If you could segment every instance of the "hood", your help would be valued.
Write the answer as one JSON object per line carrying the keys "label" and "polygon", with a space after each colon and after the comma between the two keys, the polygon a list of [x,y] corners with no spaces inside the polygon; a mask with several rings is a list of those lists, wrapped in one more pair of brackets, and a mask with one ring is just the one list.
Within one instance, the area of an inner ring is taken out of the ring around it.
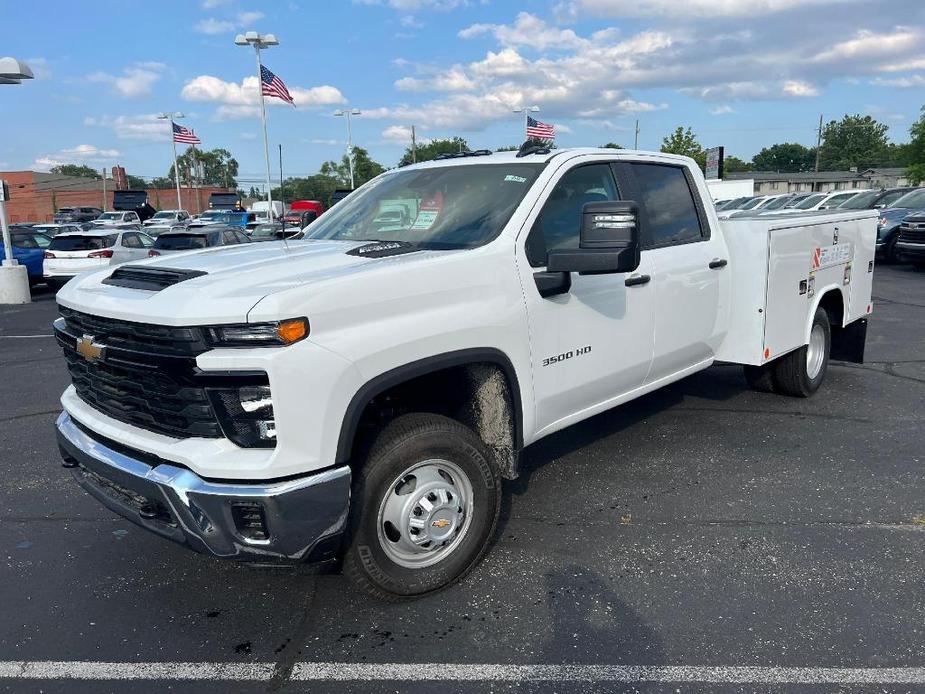
{"label": "hood", "polygon": [[436,255],[446,255],[447,251],[417,251],[389,257],[364,257],[346,253],[369,243],[363,242],[310,240],[245,244],[178,253],[126,264],[120,268],[135,268],[194,271],[194,276],[158,290],[116,286],[105,282],[116,269],[111,267],[79,276],[67,284],[57,295],[57,301],[67,307],[107,317],[169,325],[195,325],[246,321],[249,310],[266,296],[305,285],[319,286],[332,279],[364,274],[395,263],[413,264],[423,262]]}

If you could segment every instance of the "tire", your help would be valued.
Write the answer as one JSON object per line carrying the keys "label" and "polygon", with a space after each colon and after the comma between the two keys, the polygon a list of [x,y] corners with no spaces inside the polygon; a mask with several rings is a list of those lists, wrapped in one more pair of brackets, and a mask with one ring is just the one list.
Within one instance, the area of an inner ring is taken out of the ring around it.
{"label": "tire", "polygon": [[[481,559],[494,532],[500,510],[501,480],[489,451],[472,430],[445,416],[418,413],[398,417],[380,432],[360,472],[353,491],[344,573],[359,589],[381,600],[396,601],[421,596],[447,587],[465,576]],[[421,541],[422,534],[431,539]]]}
{"label": "tire", "polygon": [[887,242],[884,251],[884,260],[889,264],[898,264],[900,261],[896,248],[896,243],[898,238],[898,234],[894,234]]}
{"label": "tire", "polygon": [[771,393],[775,391],[774,374],[774,364],[766,364],[761,366],[748,365],[744,365],[744,376],[749,387],[753,390],[760,392]]}
{"label": "tire", "polygon": [[819,388],[826,374],[831,346],[831,327],[826,311],[820,307],[816,309],[811,330],[810,343],[782,357],[775,363],[774,380],[777,392],[796,397],[809,397]]}

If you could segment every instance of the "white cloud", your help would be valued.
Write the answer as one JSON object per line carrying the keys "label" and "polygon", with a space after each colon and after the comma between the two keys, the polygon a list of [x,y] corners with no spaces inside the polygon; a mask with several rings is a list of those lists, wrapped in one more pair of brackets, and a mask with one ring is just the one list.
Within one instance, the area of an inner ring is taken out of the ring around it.
{"label": "white cloud", "polygon": [[127,116],[123,115],[115,117],[106,116],[98,117],[88,117],[84,119],[84,125],[92,127],[100,127],[111,128],[119,139],[126,139],[156,141],[170,141],[169,125],[167,121],[158,119],[156,113]]}
{"label": "white cloud", "polygon": [[202,9],[209,10],[225,4],[229,4],[230,0],[202,0],[201,5]]}
{"label": "white cloud", "polygon": [[454,66],[447,71],[429,78],[421,78],[407,77],[397,80],[393,85],[398,89],[404,91],[468,91],[476,88],[476,84],[465,72],[460,66]]}
{"label": "white cloud", "polygon": [[727,104],[722,104],[708,110],[711,115],[722,115],[731,114],[736,112],[732,107]]}
{"label": "white cloud", "polygon": [[923,39],[921,32],[905,27],[897,27],[891,32],[878,33],[868,30],[861,30],[851,39],[837,43],[817,54],[813,59],[816,62],[844,61],[850,59],[867,59],[904,53],[920,46]]}
{"label": "white cloud", "polygon": [[354,0],[354,4],[369,5],[378,5],[387,6],[396,10],[409,12],[427,10],[444,11],[448,11],[468,4],[468,0]]}
{"label": "white cloud", "polygon": [[415,29],[423,28],[425,25],[413,15],[405,15],[400,18],[400,23],[403,27]]}
{"label": "white cloud", "polygon": [[208,18],[198,22],[194,27],[194,30],[202,34],[212,35],[231,32],[235,29],[235,24],[227,20],[220,20],[213,18]]}
{"label": "white cloud", "polygon": [[55,166],[63,164],[79,164],[110,163],[114,159],[122,155],[118,149],[103,149],[87,144],[80,144],[73,148],[60,150],[54,153],[40,156],[35,159],[30,168],[41,171],[46,171]]}
{"label": "white cloud", "polygon": [[159,62],[149,61],[135,63],[123,69],[121,75],[115,75],[99,71],[88,76],[87,80],[91,82],[109,84],[115,93],[125,98],[135,98],[150,95],[154,84],[162,78],[166,65]]}
{"label": "white cloud", "polygon": [[[219,103],[215,117],[225,120],[255,116],[259,114],[259,101],[258,82],[256,76],[246,77],[241,83],[229,82],[210,75],[201,75],[187,82],[181,90],[181,97],[187,101]],[[312,107],[344,103],[345,99],[338,89],[328,84],[309,88],[289,86],[289,90],[297,107]],[[274,98],[266,98],[266,104],[272,106],[289,106],[284,101]]]}
{"label": "white cloud", "polygon": [[558,28],[527,12],[520,12],[513,23],[509,25],[499,24],[474,24],[458,32],[459,38],[468,39],[490,34],[500,43],[505,46],[522,46],[541,51],[552,48],[560,50],[579,46],[588,43],[572,30]]}
{"label": "white cloud", "polygon": [[658,16],[676,17],[680,12],[687,18],[750,18],[763,15],[769,15],[814,5],[853,4],[859,0],[751,0],[747,3],[743,0],[684,0],[683,4],[675,0],[576,0],[562,4],[558,11],[560,15],[575,17],[579,12],[598,16],[621,17],[630,16],[635,17]]}
{"label": "white cloud", "polygon": [[811,97],[819,95],[818,88],[807,82],[799,80],[787,80],[782,86],[782,91],[784,95],[795,97]]}
{"label": "white cloud", "polygon": [[888,79],[878,77],[869,82],[875,86],[885,87],[904,88],[925,87],[925,76],[918,75]]}
{"label": "white cloud", "polygon": [[496,53],[489,51],[484,59],[471,64],[470,68],[473,73],[485,77],[509,77],[528,73],[531,68],[530,63],[513,48],[505,48]]}
{"label": "white cloud", "polygon": [[[400,144],[404,146],[410,146],[412,137],[410,126],[398,125],[391,125],[384,129],[381,133],[382,138],[387,142]],[[422,137],[419,131],[415,133],[416,144],[421,145],[426,144],[430,142],[432,138]]]}
{"label": "white cloud", "polygon": [[328,146],[343,145],[345,144],[344,141],[333,139],[318,138],[314,138],[307,141],[311,144]]}

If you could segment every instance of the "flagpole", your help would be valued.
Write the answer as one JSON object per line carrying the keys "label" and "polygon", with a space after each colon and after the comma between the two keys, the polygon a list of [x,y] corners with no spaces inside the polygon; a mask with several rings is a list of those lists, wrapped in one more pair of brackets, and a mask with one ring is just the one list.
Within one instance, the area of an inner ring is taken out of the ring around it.
{"label": "flagpole", "polygon": [[176,145],[174,130],[174,118],[183,117],[183,113],[173,112],[171,113],[162,113],[157,116],[158,119],[167,120],[169,124],[170,134],[174,164],[175,183],[177,196],[177,210],[182,209],[182,205],[179,180],[179,174]]}
{"label": "flagpole", "polygon": [[265,104],[265,99],[262,86],[262,66],[260,54],[260,45],[255,43],[255,47],[257,62],[257,70],[258,88],[260,96],[265,156],[265,161],[266,183],[267,188],[266,192],[268,207],[267,216],[268,214],[267,222],[273,222],[273,211],[271,187],[270,176],[270,162],[268,144],[268,139],[267,122]]}

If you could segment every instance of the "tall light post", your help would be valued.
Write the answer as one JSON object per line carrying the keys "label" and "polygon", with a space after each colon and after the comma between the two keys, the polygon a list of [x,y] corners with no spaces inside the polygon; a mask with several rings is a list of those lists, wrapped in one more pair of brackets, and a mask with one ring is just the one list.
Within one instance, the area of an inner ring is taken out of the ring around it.
{"label": "tall light post", "polygon": [[346,117],[348,138],[347,141],[347,153],[350,176],[351,189],[355,189],[354,168],[354,157],[352,140],[351,121],[351,116],[356,116],[361,115],[361,110],[354,108],[347,108],[349,109],[338,110],[333,113],[334,117]]}
{"label": "tall light post", "polygon": [[174,135],[174,121],[184,117],[183,112],[170,112],[158,114],[157,119],[166,120],[169,122],[174,164],[175,181],[177,197],[177,210],[183,209],[181,198],[178,163],[177,158],[176,141]]}
{"label": "tall light post", "polygon": [[249,31],[244,34],[237,35],[234,40],[235,44],[239,46],[245,46],[250,45],[254,47],[256,55],[257,71],[257,85],[261,108],[261,115],[263,128],[265,159],[266,187],[266,195],[268,206],[268,221],[273,222],[273,212],[270,176],[270,164],[266,112],[262,83],[262,76],[261,49],[266,49],[280,44],[274,34],[260,34],[255,31]]}
{"label": "tall light post", "polygon": [[529,139],[526,134],[528,123],[529,113],[536,113],[540,111],[539,107],[535,105],[529,107],[525,106],[518,108],[513,109],[514,113],[524,113],[524,140]]}
{"label": "tall light post", "polygon": [[[25,266],[19,264],[13,257],[12,241],[7,220],[6,203],[8,196],[8,187],[5,181],[0,180],[0,228],[4,249],[4,258],[0,264],[0,304],[23,304],[31,301],[27,270]],[[0,84],[18,85],[23,80],[33,79],[34,75],[28,65],[10,57],[0,58]]]}

